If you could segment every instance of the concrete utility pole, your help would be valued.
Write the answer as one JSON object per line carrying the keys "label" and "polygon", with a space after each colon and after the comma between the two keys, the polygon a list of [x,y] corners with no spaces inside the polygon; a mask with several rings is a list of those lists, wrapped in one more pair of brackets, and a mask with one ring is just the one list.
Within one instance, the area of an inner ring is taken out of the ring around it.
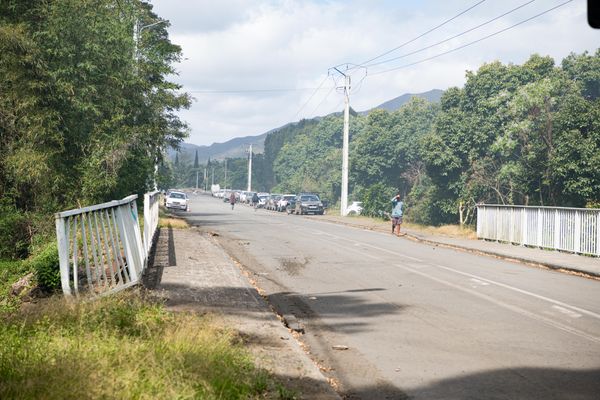
{"label": "concrete utility pole", "polygon": [[[134,56],[135,64],[134,62],[135,73],[138,74],[138,65],[140,58],[139,43],[142,31],[156,26],[162,24],[169,23],[165,20],[160,20],[156,22],[142,26],[140,26],[137,20],[134,24],[133,30],[134,52]],[[157,190],[158,161],[158,155],[155,155],[154,160],[154,173],[153,178],[154,190]],[[158,152],[158,148],[155,150]]]}
{"label": "concrete utility pole", "polygon": [[207,169],[205,166],[204,171],[204,175],[203,179],[204,183],[204,190],[207,191]]}
{"label": "concrete utility pole", "polygon": [[226,190],[227,188],[227,159],[225,159],[225,175],[224,182],[225,180],[224,184]]}
{"label": "concrete utility pole", "polygon": [[199,172],[197,169],[196,176],[196,190],[198,189],[199,173]]}
{"label": "concrete utility pole", "polygon": [[348,177],[349,163],[348,159],[349,139],[349,109],[350,101],[349,97],[350,93],[350,75],[342,72],[336,67],[333,68],[345,78],[344,90],[345,102],[343,132],[343,144],[342,175],[341,198],[340,212],[341,216],[347,216],[348,198]]}
{"label": "concrete utility pole", "polygon": [[251,145],[250,143],[248,152],[249,152],[248,172],[247,191],[251,191],[251,184],[252,164],[252,143]]}

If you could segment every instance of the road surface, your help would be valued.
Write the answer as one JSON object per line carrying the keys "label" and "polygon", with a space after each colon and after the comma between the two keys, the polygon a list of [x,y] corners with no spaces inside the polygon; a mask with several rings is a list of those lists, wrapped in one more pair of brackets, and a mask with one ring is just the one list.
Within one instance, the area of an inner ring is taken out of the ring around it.
{"label": "road surface", "polygon": [[294,216],[237,205],[233,211],[228,204],[209,197],[192,195],[189,213],[183,213],[191,223],[205,230],[216,232],[227,251],[247,268],[274,307],[286,318],[292,328],[305,331],[301,338],[314,360],[320,364],[327,375],[338,381],[340,392],[348,398],[365,399],[400,398],[435,399],[600,399],[600,281],[536,268],[494,258],[423,244],[381,233],[348,227],[320,220],[318,216]]}

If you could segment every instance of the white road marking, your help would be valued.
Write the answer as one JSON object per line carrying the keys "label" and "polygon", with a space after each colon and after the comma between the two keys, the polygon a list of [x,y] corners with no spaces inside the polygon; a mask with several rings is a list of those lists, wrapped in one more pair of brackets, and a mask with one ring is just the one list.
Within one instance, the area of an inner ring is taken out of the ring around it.
{"label": "white road marking", "polygon": [[485,278],[472,274],[457,270],[456,269],[437,264],[434,264],[434,266],[459,274],[477,279],[498,286],[532,297],[566,308],[573,310],[573,311],[588,315],[597,319],[600,319],[600,314],[575,306],[537,294],[505,284]]}
{"label": "white road marking", "polygon": [[582,317],[582,315],[566,308],[557,305],[553,305],[552,308],[557,310],[562,313],[572,318],[578,318]]}
{"label": "white road marking", "polygon": [[475,284],[471,286],[473,287],[482,286],[489,286],[490,284],[486,282],[484,282],[478,279],[474,278],[470,278],[470,281],[474,283]]}
{"label": "white road marking", "polygon": [[[438,264],[430,264],[433,266],[458,274],[472,278],[513,291],[548,302],[554,305],[569,309],[576,313],[580,313],[600,320],[600,314],[572,305],[544,296],[533,293],[526,290],[517,288],[513,286],[499,282],[476,275],[461,271],[453,268]],[[390,250],[369,244],[364,243],[364,246],[372,248],[376,250],[415,261],[420,262],[424,262],[426,261],[406,255],[399,252]],[[348,239],[335,235],[331,235],[332,237],[346,241],[353,242],[355,241],[352,239]]]}
{"label": "white road marking", "polygon": [[498,306],[543,323],[558,329],[588,340],[593,342],[600,343],[600,337],[595,336],[579,330],[526,310],[521,308],[496,299],[490,296],[474,290],[467,288],[461,286],[440,278],[434,277],[427,273],[419,271],[401,264],[396,264],[397,267],[406,270],[442,284],[467,293],[488,301]]}

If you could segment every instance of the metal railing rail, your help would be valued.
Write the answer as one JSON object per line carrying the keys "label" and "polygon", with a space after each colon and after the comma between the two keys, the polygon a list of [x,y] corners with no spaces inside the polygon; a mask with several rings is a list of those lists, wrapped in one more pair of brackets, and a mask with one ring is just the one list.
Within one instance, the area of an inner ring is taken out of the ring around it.
{"label": "metal railing rail", "polygon": [[600,209],[589,209],[558,207],[543,207],[479,204],[477,208],[477,238],[493,240],[529,246],[552,249],[581,254],[600,256]]}
{"label": "metal railing rail", "polygon": [[143,238],[145,255],[148,255],[150,251],[153,240],[158,227],[159,217],[160,191],[156,191],[144,194],[144,234]]}
{"label": "metal railing rail", "polygon": [[[149,212],[144,214],[147,243],[142,239],[136,204],[137,195],[132,195],[123,199],[55,214],[62,289],[66,296],[79,295],[87,292],[93,296],[108,294],[139,283],[146,265],[148,253],[158,221],[158,197],[151,193],[145,199]],[[157,205],[150,204],[153,200]]]}

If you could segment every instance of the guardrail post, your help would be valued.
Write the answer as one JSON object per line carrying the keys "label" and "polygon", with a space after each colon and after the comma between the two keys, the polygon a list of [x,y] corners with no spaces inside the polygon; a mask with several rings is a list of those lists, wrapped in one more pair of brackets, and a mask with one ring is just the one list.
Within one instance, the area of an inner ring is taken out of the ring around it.
{"label": "guardrail post", "polygon": [[70,274],[69,267],[69,242],[65,227],[65,220],[57,214],[55,216],[55,220],[57,235],[57,240],[61,280],[61,284],[63,292],[66,296],[72,296],[69,278]]}
{"label": "guardrail post", "polygon": [[596,214],[596,255],[600,257],[600,211],[597,211]]}
{"label": "guardrail post", "polygon": [[129,234],[128,230],[125,223],[126,213],[129,210],[123,210],[124,206],[128,208],[128,205],[121,205],[116,208],[116,214],[117,224],[120,236],[124,246],[125,254],[126,252],[127,268],[131,282],[138,282],[138,272],[135,263],[136,255],[132,248],[134,244],[132,239]]}
{"label": "guardrail post", "polygon": [[150,247],[150,243],[152,239],[150,236],[152,222],[151,213],[150,201],[151,197],[149,193],[144,193],[144,234],[143,238],[145,259],[144,265],[146,265],[147,260]]}
{"label": "guardrail post", "polygon": [[543,247],[542,244],[542,234],[543,230],[542,223],[542,209],[538,207],[538,211],[537,230],[537,247]]}
{"label": "guardrail post", "polygon": [[527,242],[527,210],[525,207],[521,208],[521,246],[525,246]]}
{"label": "guardrail post", "polygon": [[553,233],[554,235],[553,240],[555,250],[560,248],[560,225],[561,227],[560,220],[560,216],[558,210],[555,210],[554,223],[554,228]]}
{"label": "guardrail post", "polygon": [[581,224],[582,214],[581,212],[576,210],[575,213],[575,222],[574,243],[574,252],[576,253],[580,253],[581,251],[581,244],[582,240],[581,233]]}

